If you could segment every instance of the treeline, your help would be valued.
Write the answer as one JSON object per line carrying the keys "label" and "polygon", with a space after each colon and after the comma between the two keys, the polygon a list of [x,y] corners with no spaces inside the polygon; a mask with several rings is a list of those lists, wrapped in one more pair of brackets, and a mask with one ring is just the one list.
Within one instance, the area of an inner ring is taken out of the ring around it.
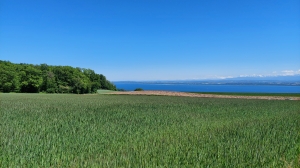
{"label": "treeline", "polygon": [[99,89],[116,90],[116,86],[106,79],[104,75],[95,73],[92,69],[79,68],[75,68],[70,66],[53,66],[45,64],[36,65],[23,63],[19,64],[15,64],[8,61],[0,61],[0,92],[9,92],[32,93],[44,92],[49,93],[74,93],[78,94],[89,93],[95,93]]}

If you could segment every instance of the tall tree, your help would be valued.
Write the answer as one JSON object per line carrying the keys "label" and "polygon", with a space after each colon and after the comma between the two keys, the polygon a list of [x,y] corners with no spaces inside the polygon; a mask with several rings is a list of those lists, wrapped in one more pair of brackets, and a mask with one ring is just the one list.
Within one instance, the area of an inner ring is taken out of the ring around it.
{"label": "tall tree", "polygon": [[34,65],[26,65],[22,71],[20,72],[21,86],[20,84],[21,90],[20,88],[21,92],[36,93],[40,91],[40,88],[43,82],[42,75],[41,71],[33,66]]}

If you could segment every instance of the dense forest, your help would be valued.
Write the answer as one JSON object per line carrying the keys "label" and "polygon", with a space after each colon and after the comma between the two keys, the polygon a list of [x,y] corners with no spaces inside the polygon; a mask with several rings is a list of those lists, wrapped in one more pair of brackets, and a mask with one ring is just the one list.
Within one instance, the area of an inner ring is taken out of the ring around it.
{"label": "dense forest", "polygon": [[45,64],[36,65],[23,63],[19,64],[15,64],[8,61],[0,61],[0,92],[10,92],[33,93],[43,92],[50,93],[74,93],[78,94],[89,93],[95,93],[99,89],[116,90],[116,86],[106,79],[104,75],[95,73],[93,70],[89,69],[67,66],[53,66]]}

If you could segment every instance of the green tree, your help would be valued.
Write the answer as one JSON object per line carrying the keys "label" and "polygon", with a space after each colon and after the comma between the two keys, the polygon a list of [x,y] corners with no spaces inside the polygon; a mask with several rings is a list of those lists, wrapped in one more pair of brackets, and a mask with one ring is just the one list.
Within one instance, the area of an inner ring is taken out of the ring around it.
{"label": "green tree", "polygon": [[21,87],[21,92],[34,93],[35,93],[39,92],[42,82],[43,82],[41,74],[41,71],[35,68],[31,65],[28,65],[24,67],[23,71],[21,71],[20,76],[21,80],[20,89]]}
{"label": "green tree", "polygon": [[46,91],[48,93],[53,93],[57,92],[57,84],[55,80],[55,74],[53,72],[49,71],[47,71],[46,76],[45,80],[44,78],[44,82],[46,86],[45,92]]}
{"label": "green tree", "polygon": [[15,69],[15,65],[7,61],[0,61],[0,91],[5,92],[12,92],[10,91],[18,92],[19,90],[19,82],[18,75]]}

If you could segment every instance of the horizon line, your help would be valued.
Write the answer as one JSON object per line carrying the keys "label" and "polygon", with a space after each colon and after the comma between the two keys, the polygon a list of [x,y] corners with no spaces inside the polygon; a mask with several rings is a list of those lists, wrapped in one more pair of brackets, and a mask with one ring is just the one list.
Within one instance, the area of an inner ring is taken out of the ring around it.
{"label": "horizon line", "polygon": [[298,75],[298,73],[296,74],[290,74],[272,75],[243,75],[235,76],[217,77],[219,76],[208,78],[201,78],[183,79],[161,79],[143,80],[111,80],[109,81],[116,82],[139,82],[162,81],[187,81],[208,80],[225,80],[229,79],[246,78],[264,78],[275,77],[273,78],[280,77],[295,77],[299,76],[299,82],[300,80],[300,72]]}

